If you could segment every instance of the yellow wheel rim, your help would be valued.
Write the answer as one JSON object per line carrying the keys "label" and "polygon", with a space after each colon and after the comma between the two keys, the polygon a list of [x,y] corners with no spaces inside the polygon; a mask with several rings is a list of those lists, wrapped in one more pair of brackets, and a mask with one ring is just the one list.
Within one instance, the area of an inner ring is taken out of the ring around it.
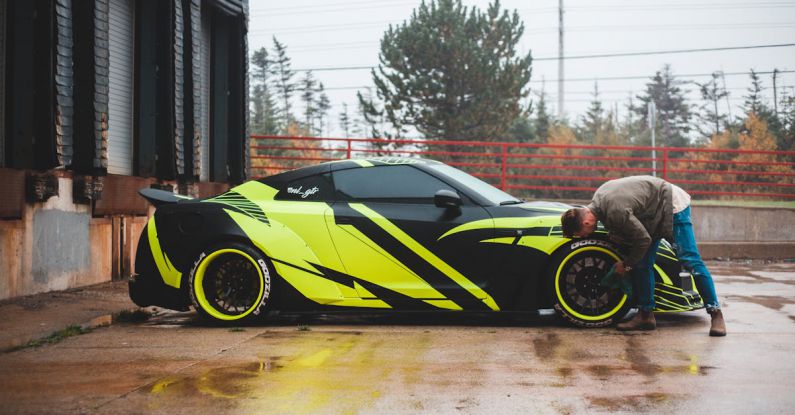
{"label": "yellow wheel rim", "polygon": [[[265,281],[262,270],[257,262],[248,254],[240,250],[228,248],[215,251],[204,258],[199,265],[195,273],[193,288],[195,297],[198,303],[203,310],[213,317],[222,320],[230,321],[244,318],[258,308],[263,299]],[[210,304],[205,293],[203,284],[205,275],[208,267],[215,259],[224,254],[233,254],[240,255],[253,264],[254,268],[257,272],[259,280],[259,290],[256,301],[247,309],[243,313],[231,315],[223,313]]]}
{"label": "yellow wheel rim", "polygon": [[571,315],[583,320],[590,321],[596,321],[605,319],[618,312],[628,299],[625,293],[616,307],[609,311],[600,315],[594,316],[585,315],[574,310],[564,299],[560,290],[560,277],[564,267],[571,257],[586,251],[597,251],[605,253],[617,261],[620,261],[620,258],[612,252],[606,249],[599,247],[588,247],[576,250],[565,257],[561,262],[555,274],[555,287],[557,298],[561,306]]}

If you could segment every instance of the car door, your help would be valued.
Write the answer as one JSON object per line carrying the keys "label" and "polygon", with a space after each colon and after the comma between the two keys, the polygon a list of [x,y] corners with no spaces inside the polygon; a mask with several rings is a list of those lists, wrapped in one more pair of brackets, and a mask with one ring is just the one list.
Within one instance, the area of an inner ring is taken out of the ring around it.
{"label": "car door", "polygon": [[[357,284],[357,289],[363,297],[375,296],[381,298],[394,308],[409,309],[494,310],[499,309],[484,288],[489,280],[488,267],[478,261],[478,242],[489,238],[493,232],[493,221],[485,209],[460,194],[462,202],[459,208],[436,207],[433,196],[441,189],[458,193],[454,187],[420,169],[410,165],[377,165],[332,171],[336,191],[332,217],[327,217],[327,224],[340,257],[348,273]],[[483,226],[479,232],[464,232],[449,238],[443,236],[457,227],[474,221],[484,221],[492,226]]]}

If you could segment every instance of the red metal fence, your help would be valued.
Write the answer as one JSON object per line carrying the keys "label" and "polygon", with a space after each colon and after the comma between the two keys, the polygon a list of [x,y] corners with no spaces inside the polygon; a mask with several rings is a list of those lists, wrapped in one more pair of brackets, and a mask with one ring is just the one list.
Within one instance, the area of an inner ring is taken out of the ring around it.
{"label": "red metal fence", "polygon": [[597,186],[609,179],[630,175],[653,174],[684,187],[690,194],[703,198],[739,198],[777,200],[795,200],[795,152],[692,148],[544,144],[507,142],[412,140],[262,136],[254,135],[251,141],[252,176],[259,177],[319,162],[353,158],[386,156],[395,157],[422,157],[436,159],[461,169],[517,196],[540,198],[588,199]]}

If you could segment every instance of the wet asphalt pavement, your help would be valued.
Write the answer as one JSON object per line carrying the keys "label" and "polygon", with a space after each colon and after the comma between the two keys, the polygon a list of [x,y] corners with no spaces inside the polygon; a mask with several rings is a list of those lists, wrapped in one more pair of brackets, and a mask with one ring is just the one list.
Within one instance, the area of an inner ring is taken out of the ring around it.
{"label": "wet asphalt pavement", "polygon": [[231,328],[202,326],[193,313],[160,313],[144,323],[97,321],[108,325],[58,343],[0,354],[0,413],[298,413],[600,413],[604,412],[699,413],[792,413],[795,402],[795,263],[710,263],[730,332],[726,338],[707,337],[709,321],[705,311],[659,315],[657,332],[628,334],[609,329],[570,329],[552,316],[530,318],[467,316],[282,316],[262,324]]}

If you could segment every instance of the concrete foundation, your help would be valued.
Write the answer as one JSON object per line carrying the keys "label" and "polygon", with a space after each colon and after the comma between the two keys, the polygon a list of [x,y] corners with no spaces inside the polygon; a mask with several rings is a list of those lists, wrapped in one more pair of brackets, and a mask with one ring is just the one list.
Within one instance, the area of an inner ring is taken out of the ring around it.
{"label": "concrete foundation", "polygon": [[[139,235],[147,220],[146,216],[126,216],[92,217],[90,206],[73,203],[71,193],[72,185],[71,178],[59,179],[59,195],[51,198],[45,203],[25,204],[21,219],[0,220],[0,300],[25,295],[84,286],[126,277],[131,271]],[[114,222],[126,223],[126,227],[113,227]]]}

